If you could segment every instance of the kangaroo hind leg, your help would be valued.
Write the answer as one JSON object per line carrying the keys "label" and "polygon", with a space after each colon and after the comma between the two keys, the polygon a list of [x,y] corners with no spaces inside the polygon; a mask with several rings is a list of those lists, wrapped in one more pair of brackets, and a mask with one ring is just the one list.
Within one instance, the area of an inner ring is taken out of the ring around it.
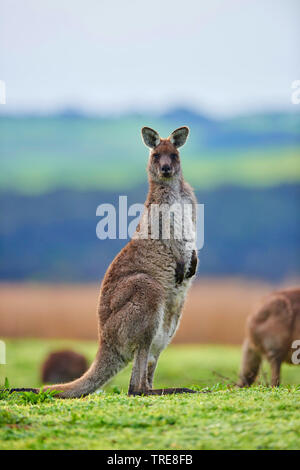
{"label": "kangaroo hind leg", "polygon": [[271,369],[271,383],[272,387],[276,387],[280,385],[280,372],[282,360],[281,358],[277,356],[274,357],[268,358],[270,363]]}
{"label": "kangaroo hind leg", "polygon": [[240,375],[240,379],[237,385],[243,387],[251,386],[255,380],[257,376],[260,366],[262,360],[261,355],[250,343],[248,338],[244,341],[243,348],[243,352],[242,365]]}
{"label": "kangaroo hind leg", "polygon": [[147,369],[150,345],[146,345],[144,344],[137,349],[135,354],[131,377],[128,392],[129,395],[135,395],[148,394],[150,387],[148,381],[148,367]]}
{"label": "kangaroo hind leg", "polygon": [[153,380],[153,376],[155,368],[157,361],[148,365],[149,349],[142,346],[137,352],[135,358],[128,393],[130,395],[163,395],[183,393],[198,393],[192,389],[184,388],[175,388],[153,389],[152,386]]}
{"label": "kangaroo hind leg", "polygon": [[182,387],[178,388],[173,388],[153,389],[153,383],[154,375],[160,354],[167,345],[172,337],[173,337],[176,331],[180,317],[181,305],[178,313],[178,305],[172,313],[172,310],[167,310],[167,314],[174,320],[170,322],[167,322],[166,326],[162,320],[160,326],[160,331],[158,331],[158,335],[154,338],[154,341],[151,346],[148,362],[148,382],[150,390],[148,394],[159,395],[163,395],[177,393],[195,393],[194,390]]}
{"label": "kangaroo hind leg", "polygon": [[159,357],[160,353],[152,354],[151,351],[148,360],[148,367],[147,374],[149,387],[152,389],[153,387],[154,375]]}

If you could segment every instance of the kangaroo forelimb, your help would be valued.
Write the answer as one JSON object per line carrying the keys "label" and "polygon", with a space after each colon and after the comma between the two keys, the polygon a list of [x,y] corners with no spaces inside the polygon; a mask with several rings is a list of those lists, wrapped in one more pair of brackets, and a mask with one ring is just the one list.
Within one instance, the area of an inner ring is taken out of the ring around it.
{"label": "kangaroo forelimb", "polygon": [[190,278],[195,275],[197,268],[198,260],[196,250],[193,250],[190,266],[188,271],[186,275],[187,280],[189,278]]}
{"label": "kangaroo forelimb", "polygon": [[175,280],[177,285],[179,285],[183,282],[184,278],[184,271],[185,265],[183,261],[178,261],[176,265],[175,274]]}
{"label": "kangaroo forelimb", "polygon": [[188,279],[195,275],[197,268],[198,261],[197,254],[196,250],[193,250],[191,259],[190,266],[185,276],[184,270],[185,272],[185,265],[183,261],[177,261],[175,272],[175,280],[177,285],[180,285],[183,281],[184,279]]}

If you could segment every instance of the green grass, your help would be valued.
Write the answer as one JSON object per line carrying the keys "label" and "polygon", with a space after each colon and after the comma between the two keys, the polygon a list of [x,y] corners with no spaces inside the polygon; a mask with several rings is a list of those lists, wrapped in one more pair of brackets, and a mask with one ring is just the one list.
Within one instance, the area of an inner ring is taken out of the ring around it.
{"label": "green grass", "polygon": [[[29,394],[0,395],[0,449],[295,449],[300,448],[300,366],[283,366],[282,386],[276,390],[265,386],[268,374],[267,366],[255,387],[239,390],[231,384],[236,380],[240,359],[240,348],[216,346],[171,346],[162,355],[158,368],[156,379],[156,386],[192,386],[196,389],[209,389],[210,393],[191,395],[179,395],[160,397],[127,397],[126,392],[130,371],[129,367],[116,377],[112,383],[99,393],[77,400],[58,400],[47,394],[33,397]],[[96,344],[88,342],[73,342],[29,340],[8,340],[7,345],[7,365],[0,366],[1,382],[7,376],[11,386],[39,386],[38,370],[41,361],[49,351],[66,345],[86,354],[91,360],[96,350]]]}
{"label": "green grass", "polygon": [[183,160],[182,165],[188,180],[196,189],[201,188],[207,188],[230,184],[251,187],[265,187],[277,185],[281,183],[297,183],[300,179],[300,165],[299,160],[300,152],[298,148],[294,147],[289,148],[271,149],[262,149],[238,151],[231,151],[229,155],[224,152],[216,152],[212,155],[205,155],[203,160],[198,158]]}

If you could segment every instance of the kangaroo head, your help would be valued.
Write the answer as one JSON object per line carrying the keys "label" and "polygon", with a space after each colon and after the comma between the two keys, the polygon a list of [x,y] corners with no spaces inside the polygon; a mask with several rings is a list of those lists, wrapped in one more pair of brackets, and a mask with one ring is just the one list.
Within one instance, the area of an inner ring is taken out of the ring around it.
{"label": "kangaroo head", "polygon": [[150,148],[150,154],[148,166],[148,171],[151,178],[156,181],[167,181],[173,178],[181,176],[181,171],[180,158],[178,148],[182,146],[186,142],[189,132],[189,127],[181,127],[177,129],[167,138],[160,138],[159,134],[154,130],[148,127],[142,127],[142,138],[146,146]]}

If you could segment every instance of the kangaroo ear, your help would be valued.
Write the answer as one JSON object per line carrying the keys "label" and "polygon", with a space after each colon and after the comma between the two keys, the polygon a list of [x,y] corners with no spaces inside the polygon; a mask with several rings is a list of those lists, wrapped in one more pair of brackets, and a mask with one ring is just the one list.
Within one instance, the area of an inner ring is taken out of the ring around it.
{"label": "kangaroo ear", "polygon": [[169,137],[169,139],[173,145],[177,148],[183,146],[185,143],[189,134],[189,128],[185,126],[183,127],[181,127],[172,132],[172,133]]}
{"label": "kangaroo ear", "polygon": [[141,131],[142,135],[142,138],[144,143],[147,147],[154,148],[160,143],[160,137],[158,133],[154,130],[148,127],[143,127]]}

